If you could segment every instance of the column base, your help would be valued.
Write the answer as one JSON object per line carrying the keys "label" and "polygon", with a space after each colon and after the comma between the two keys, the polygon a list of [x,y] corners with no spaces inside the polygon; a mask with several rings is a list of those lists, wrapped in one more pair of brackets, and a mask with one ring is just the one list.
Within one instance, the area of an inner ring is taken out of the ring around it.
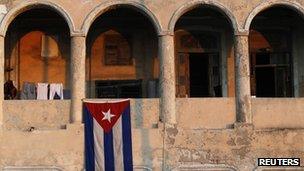
{"label": "column base", "polygon": [[78,123],[71,123],[66,125],[66,129],[69,130],[76,130],[83,129],[84,128],[84,124],[80,122]]}
{"label": "column base", "polygon": [[251,123],[244,123],[240,122],[236,122],[233,124],[233,128],[236,129],[243,129],[254,130],[254,125]]}

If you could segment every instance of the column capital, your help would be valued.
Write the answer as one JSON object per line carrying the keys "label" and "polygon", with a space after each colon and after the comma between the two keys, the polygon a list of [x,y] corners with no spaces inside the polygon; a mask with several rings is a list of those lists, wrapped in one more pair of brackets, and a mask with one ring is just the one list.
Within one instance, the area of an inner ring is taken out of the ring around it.
{"label": "column capital", "polygon": [[236,36],[249,36],[249,31],[245,30],[241,30],[243,31],[237,31],[233,34]]}
{"label": "column capital", "polygon": [[86,34],[82,32],[72,32],[70,35],[71,38],[76,37],[86,37]]}
{"label": "column capital", "polygon": [[174,32],[173,32],[169,30],[162,30],[158,35],[159,37],[166,36],[174,36]]}

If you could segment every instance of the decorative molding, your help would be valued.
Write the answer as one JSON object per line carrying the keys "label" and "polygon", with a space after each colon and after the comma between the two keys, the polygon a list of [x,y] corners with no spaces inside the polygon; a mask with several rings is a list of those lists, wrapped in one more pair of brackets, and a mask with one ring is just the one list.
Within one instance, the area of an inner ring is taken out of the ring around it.
{"label": "decorative molding", "polygon": [[6,14],[1,22],[0,31],[0,35],[5,36],[8,28],[12,21],[20,14],[28,10],[36,8],[40,6],[44,6],[52,9],[62,16],[65,20],[68,25],[70,30],[70,34],[72,34],[75,29],[74,23],[69,15],[62,7],[57,4],[48,1],[42,0],[34,0],[30,1],[24,2],[21,3],[17,6],[9,10],[7,14]]}
{"label": "decorative molding", "polygon": [[252,21],[256,15],[257,15],[261,12],[274,6],[284,6],[293,9],[298,12],[298,13],[304,17],[304,9],[301,4],[298,4],[298,3],[294,1],[278,0],[268,0],[256,6],[249,14],[245,22],[244,29],[245,30],[249,31]]}
{"label": "decorative molding", "polygon": [[225,15],[231,24],[234,31],[235,32],[239,31],[238,30],[238,24],[236,19],[232,12],[225,6],[222,4],[216,1],[204,0],[193,0],[184,4],[173,13],[173,15],[170,20],[168,26],[168,30],[171,30],[169,31],[174,32],[175,25],[178,20],[182,15],[191,10],[197,7],[202,5],[204,6],[208,6],[215,7],[217,10]]}
{"label": "decorative molding", "polygon": [[158,35],[159,37],[164,36],[174,36],[174,32],[173,32],[169,30],[163,30],[161,31],[160,31]]}
{"label": "decorative molding", "polygon": [[74,31],[76,32],[72,32],[70,35],[70,37],[86,37],[86,34],[84,32],[78,31]]}
{"label": "decorative molding", "polygon": [[233,34],[236,36],[249,36],[249,31],[245,30],[240,30],[242,31],[238,31]]}
{"label": "decorative molding", "polygon": [[143,14],[149,18],[155,29],[158,35],[161,31],[161,26],[157,18],[153,13],[153,12],[148,9],[145,5],[139,2],[131,0],[112,0],[110,1],[109,1],[102,3],[93,9],[86,17],[83,24],[82,25],[82,29],[85,35],[87,35],[92,24],[96,19],[108,10],[116,6],[129,6],[136,9]]}

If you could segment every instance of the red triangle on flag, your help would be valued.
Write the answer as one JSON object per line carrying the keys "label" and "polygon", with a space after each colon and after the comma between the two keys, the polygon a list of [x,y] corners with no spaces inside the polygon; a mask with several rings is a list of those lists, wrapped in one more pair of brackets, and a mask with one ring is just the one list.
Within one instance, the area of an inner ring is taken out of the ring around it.
{"label": "red triangle on flag", "polygon": [[130,106],[130,101],[128,100],[124,101],[118,102],[96,103],[93,103],[85,102],[84,105],[94,118],[100,125],[104,130],[106,133],[111,131],[112,128],[120,117],[123,112],[124,112],[126,108]]}

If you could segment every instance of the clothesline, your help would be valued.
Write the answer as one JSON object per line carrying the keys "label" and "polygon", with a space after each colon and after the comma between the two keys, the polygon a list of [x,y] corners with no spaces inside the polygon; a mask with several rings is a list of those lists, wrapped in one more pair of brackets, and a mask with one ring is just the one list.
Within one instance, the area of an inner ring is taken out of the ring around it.
{"label": "clothesline", "polygon": [[28,99],[47,100],[60,99],[64,99],[63,88],[63,84],[61,83],[50,83],[52,84],[46,83],[36,83],[38,84],[26,82],[23,84],[23,88],[21,94],[21,99],[25,99],[24,100]]}

